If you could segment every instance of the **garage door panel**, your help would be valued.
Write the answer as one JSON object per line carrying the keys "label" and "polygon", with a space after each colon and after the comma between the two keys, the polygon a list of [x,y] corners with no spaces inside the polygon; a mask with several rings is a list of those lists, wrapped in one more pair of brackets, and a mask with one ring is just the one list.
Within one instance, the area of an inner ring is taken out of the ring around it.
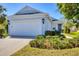
{"label": "garage door panel", "polygon": [[37,20],[28,20],[24,21],[17,21],[17,22],[12,24],[12,30],[11,31],[13,35],[26,36],[35,36],[41,34],[41,22]]}

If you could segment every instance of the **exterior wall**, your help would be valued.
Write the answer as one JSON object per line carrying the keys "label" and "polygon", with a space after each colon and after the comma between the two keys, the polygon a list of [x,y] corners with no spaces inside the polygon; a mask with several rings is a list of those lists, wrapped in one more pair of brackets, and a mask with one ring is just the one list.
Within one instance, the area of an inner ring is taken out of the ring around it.
{"label": "exterior wall", "polygon": [[37,14],[27,15],[12,15],[7,18],[10,20],[14,20],[18,19],[16,20],[25,19],[34,19],[39,18],[43,18],[47,16],[47,14],[43,13],[39,14],[41,13]]}
{"label": "exterior wall", "polygon": [[64,23],[67,21],[64,19],[60,19],[62,20],[52,21],[52,30],[54,27],[57,31],[58,29],[58,24],[62,24],[62,30],[64,25]]}
{"label": "exterior wall", "polygon": [[45,20],[43,25],[42,23],[43,27],[43,34],[45,34],[45,31],[51,31],[52,27],[51,21],[46,17],[44,18]]}
{"label": "exterior wall", "polygon": [[52,31],[54,27],[57,31],[58,29],[58,22],[56,21],[52,21]]}
{"label": "exterior wall", "polygon": [[[40,14],[38,15],[28,15],[30,16],[26,15],[27,16],[23,15],[15,16],[10,16],[9,19],[10,23],[9,28],[9,35],[18,36],[33,36],[40,35],[44,35],[45,31],[47,30],[51,30],[51,25],[50,21],[47,17],[45,13],[45,16],[44,14]],[[45,20],[44,25],[42,22],[43,17]]]}

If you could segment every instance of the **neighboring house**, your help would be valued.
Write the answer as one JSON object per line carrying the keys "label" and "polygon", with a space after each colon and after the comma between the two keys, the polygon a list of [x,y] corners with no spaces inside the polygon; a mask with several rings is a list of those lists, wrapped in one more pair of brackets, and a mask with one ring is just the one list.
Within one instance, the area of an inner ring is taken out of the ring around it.
{"label": "neighboring house", "polygon": [[[9,21],[9,29],[8,29],[10,37],[11,36],[30,36],[43,35],[45,34],[45,31],[52,31],[54,26],[56,29],[57,27],[57,23],[58,24],[60,24],[58,22],[56,23],[57,22],[52,20],[56,20],[51,17],[46,13],[40,11],[28,6],[25,7],[15,14],[11,16],[8,17]],[[59,26],[60,26],[62,25],[58,25]]]}

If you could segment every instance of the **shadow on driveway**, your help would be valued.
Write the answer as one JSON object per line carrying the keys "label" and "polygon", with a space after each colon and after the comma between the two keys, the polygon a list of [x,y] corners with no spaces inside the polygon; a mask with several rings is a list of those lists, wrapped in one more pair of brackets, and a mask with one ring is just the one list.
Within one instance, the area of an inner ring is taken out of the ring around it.
{"label": "shadow on driveway", "polygon": [[19,39],[17,38],[24,39],[35,39],[35,36],[10,36],[10,38],[16,38]]}

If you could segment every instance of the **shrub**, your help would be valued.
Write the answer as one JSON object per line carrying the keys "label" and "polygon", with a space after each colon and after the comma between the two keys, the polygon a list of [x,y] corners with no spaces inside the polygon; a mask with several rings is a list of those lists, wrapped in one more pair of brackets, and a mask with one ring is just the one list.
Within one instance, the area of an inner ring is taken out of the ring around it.
{"label": "shrub", "polygon": [[4,38],[8,36],[8,34],[5,29],[0,29],[0,38]]}
{"label": "shrub", "polygon": [[50,36],[55,35],[55,32],[50,31],[46,31],[45,34],[46,36]]}
{"label": "shrub", "polygon": [[44,48],[43,43],[44,43],[44,39],[39,39],[41,40],[37,39],[30,42],[30,44],[31,47],[43,48]]}
{"label": "shrub", "polygon": [[4,29],[0,29],[0,38],[3,38],[4,36],[5,30]]}
{"label": "shrub", "polygon": [[61,43],[60,41],[59,48],[60,49],[65,49],[66,48],[66,44],[63,40]]}
{"label": "shrub", "polygon": [[77,39],[77,47],[79,47],[79,39]]}
{"label": "shrub", "polygon": [[38,35],[37,34],[36,39],[44,39],[46,37],[43,35]]}
{"label": "shrub", "polygon": [[[79,38],[72,39],[64,38],[61,34],[61,36],[46,36],[47,37],[42,36],[38,36],[37,39],[30,42],[31,47],[40,48],[53,49],[66,49],[70,48],[79,47]],[[61,37],[64,39],[62,41]]]}
{"label": "shrub", "polygon": [[36,44],[36,40],[33,40],[30,42],[30,46],[33,47],[37,47]]}
{"label": "shrub", "polygon": [[46,36],[46,39],[58,39],[60,37],[58,36]]}
{"label": "shrub", "polygon": [[71,39],[70,38],[69,43],[72,44],[73,47],[77,47],[77,39]]}
{"label": "shrub", "polygon": [[69,43],[69,39],[65,39],[61,40],[60,38],[53,38],[55,39],[50,39],[51,47],[51,48],[56,49],[61,49],[72,48],[73,47],[72,44]]}
{"label": "shrub", "polygon": [[65,37],[63,34],[60,34],[59,37],[62,41]]}
{"label": "shrub", "polygon": [[65,39],[61,41],[61,43],[60,48],[63,49],[72,48],[74,46],[68,41],[71,39],[66,39],[65,37]]}
{"label": "shrub", "polygon": [[78,41],[75,42],[77,43],[77,47],[79,47],[79,36],[74,37],[74,39]]}
{"label": "shrub", "polygon": [[46,36],[46,39],[53,39],[58,38],[58,36]]}
{"label": "shrub", "polygon": [[43,43],[43,41],[45,40],[41,39],[40,40],[36,40],[36,46],[39,48],[44,48],[42,47]]}
{"label": "shrub", "polygon": [[49,48],[52,49],[59,49],[59,46],[60,40],[59,36],[46,36],[46,39],[48,43]]}
{"label": "shrub", "polygon": [[56,31],[51,31],[52,33],[52,35],[56,35],[57,34]]}
{"label": "shrub", "polygon": [[49,40],[50,39],[45,39],[44,42],[43,47],[47,49],[50,49],[51,47]]}
{"label": "shrub", "polygon": [[60,35],[61,33],[61,31],[55,31],[55,35]]}
{"label": "shrub", "polygon": [[46,31],[45,34],[45,36],[51,36],[60,35],[62,33],[58,31]]}
{"label": "shrub", "polygon": [[59,37],[65,38],[65,35],[62,34],[58,36],[61,36]]}
{"label": "shrub", "polygon": [[52,47],[50,48],[56,49],[60,49],[59,44],[60,46],[61,40],[59,38],[55,38],[55,39],[50,40],[51,44]]}

